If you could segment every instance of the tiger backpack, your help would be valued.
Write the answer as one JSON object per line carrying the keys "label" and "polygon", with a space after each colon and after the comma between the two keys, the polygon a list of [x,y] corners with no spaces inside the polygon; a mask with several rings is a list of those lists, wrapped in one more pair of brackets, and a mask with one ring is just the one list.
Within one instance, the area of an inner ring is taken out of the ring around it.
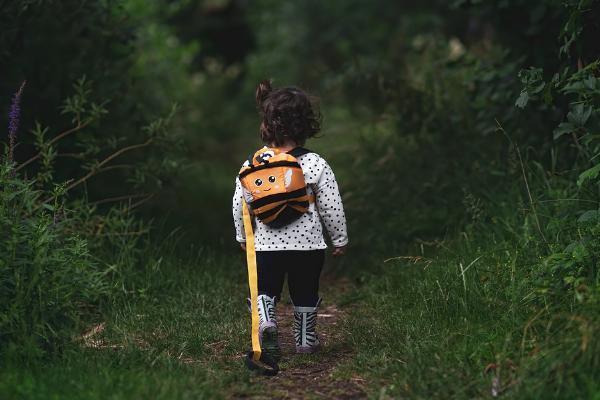
{"label": "tiger backpack", "polygon": [[275,148],[270,148],[265,146],[249,157],[242,167],[238,176],[241,184],[245,191],[245,198],[249,208],[257,219],[266,225],[273,228],[280,228],[294,221],[308,211],[309,203],[314,201],[312,196],[308,194],[303,172],[297,158],[312,151],[301,147],[297,147],[287,152],[282,152]]}

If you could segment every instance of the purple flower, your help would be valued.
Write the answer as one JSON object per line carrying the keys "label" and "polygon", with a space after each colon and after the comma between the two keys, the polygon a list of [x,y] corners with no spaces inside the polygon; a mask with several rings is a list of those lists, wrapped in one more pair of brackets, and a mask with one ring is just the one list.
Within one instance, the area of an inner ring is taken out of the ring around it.
{"label": "purple flower", "polygon": [[17,133],[19,125],[20,115],[21,110],[20,105],[22,93],[26,83],[26,81],[23,81],[18,91],[14,94],[10,110],[8,115],[9,119],[8,129],[9,145],[9,151],[8,158],[11,163],[14,157],[14,149],[16,142]]}

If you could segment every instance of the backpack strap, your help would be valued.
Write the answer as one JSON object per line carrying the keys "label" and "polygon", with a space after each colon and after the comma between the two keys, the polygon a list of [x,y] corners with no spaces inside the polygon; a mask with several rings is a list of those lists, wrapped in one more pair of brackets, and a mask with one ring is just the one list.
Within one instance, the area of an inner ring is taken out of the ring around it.
{"label": "backpack strap", "polygon": [[297,157],[310,153],[312,153],[312,151],[303,147],[297,147],[287,152],[287,154],[289,154],[293,156],[293,157]]}
{"label": "backpack strap", "polygon": [[268,164],[269,162],[268,160],[264,159],[260,159],[257,157],[255,158],[256,153],[252,153],[247,159],[250,169],[254,170],[257,167],[253,164],[255,160],[261,163]]}
{"label": "backpack strap", "polygon": [[[287,152],[287,154],[289,154],[293,156],[293,157],[297,157],[310,153],[312,153],[312,151],[303,147],[299,146]],[[308,198],[309,203],[315,203],[315,196],[314,194],[310,194],[309,193]]]}
{"label": "backpack strap", "polygon": [[250,168],[254,168],[254,165],[253,165],[255,153],[253,153],[249,155],[247,159]]}

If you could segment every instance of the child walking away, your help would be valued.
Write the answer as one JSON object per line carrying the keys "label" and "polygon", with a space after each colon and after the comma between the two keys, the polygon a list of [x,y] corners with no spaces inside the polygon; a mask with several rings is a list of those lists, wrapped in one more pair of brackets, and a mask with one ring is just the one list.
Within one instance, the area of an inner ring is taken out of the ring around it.
{"label": "child walking away", "polygon": [[246,238],[243,222],[243,211],[246,206],[252,218],[258,280],[257,306],[259,315],[259,336],[262,350],[278,361],[280,354],[275,306],[280,298],[284,280],[287,274],[289,292],[294,308],[293,334],[297,353],[313,353],[319,348],[319,340],[316,330],[317,312],[321,299],[318,293],[320,276],[327,246],[323,232],[324,227],[333,246],[333,256],[343,255],[348,242],[345,217],[341,198],[335,177],[328,163],[319,155],[303,147],[307,139],[318,133],[320,129],[320,115],[306,93],[295,87],[272,88],[270,81],[262,81],[256,89],[256,101],[261,118],[260,133],[265,146],[251,155],[244,163],[237,178],[233,202],[233,213],[237,242],[246,250]]}

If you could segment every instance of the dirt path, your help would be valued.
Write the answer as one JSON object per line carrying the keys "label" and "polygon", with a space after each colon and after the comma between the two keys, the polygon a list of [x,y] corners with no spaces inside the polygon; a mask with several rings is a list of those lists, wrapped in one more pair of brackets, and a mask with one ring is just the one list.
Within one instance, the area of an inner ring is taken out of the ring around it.
{"label": "dirt path", "polygon": [[[248,396],[240,393],[232,397],[238,399],[361,399],[367,397],[364,388],[364,380],[357,375],[347,379],[335,378],[333,374],[341,363],[352,357],[351,347],[345,342],[340,325],[346,311],[332,303],[321,306],[318,316],[318,333],[322,346],[319,353],[311,355],[296,354],[292,332],[293,308],[285,298],[277,307],[280,344],[282,348],[283,357],[280,366],[280,373],[274,377],[255,376],[252,383],[265,387],[261,394]],[[346,290],[344,283],[338,281],[328,288],[328,292]]]}

